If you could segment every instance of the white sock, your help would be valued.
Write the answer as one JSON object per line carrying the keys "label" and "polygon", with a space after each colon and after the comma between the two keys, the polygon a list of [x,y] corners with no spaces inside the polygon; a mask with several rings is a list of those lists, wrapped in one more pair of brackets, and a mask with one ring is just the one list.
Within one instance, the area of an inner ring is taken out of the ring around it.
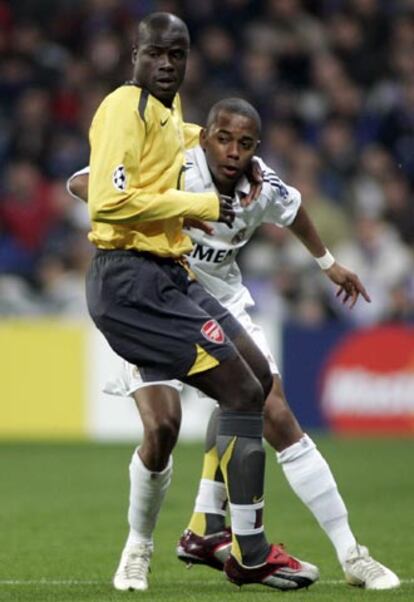
{"label": "white sock", "polygon": [[167,466],[162,472],[153,472],[147,469],[135,449],[129,468],[130,478],[130,495],[128,513],[128,520],[130,527],[128,538],[126,543],[126,547],[130,547],[139,543],[153,544],[153,532],[155,528],[159,512],[167,490],[171,482],[173,465],[172,456],[170,456]]}
{"label": "white sock", "polygon": [[211,480],[210,479],[202,478],[199,483],[199,487],[194,509],[194,512],[216,514],[226,517],[227,494],[226,487],[224,483]]}
{"label": "white sock", "polygon": [[310,437],[305,434],[298,442],[288,447],[280,453],[276,452],[277,460],[280,464],[290,485],[296,494],[312,512],[319,524],[325,531],[335,548],[340,564],[343,565],[349,548],[356,545],[356,540],[349,526],[347,509],[341,496],[338,491],[336,482],[327,463]]}

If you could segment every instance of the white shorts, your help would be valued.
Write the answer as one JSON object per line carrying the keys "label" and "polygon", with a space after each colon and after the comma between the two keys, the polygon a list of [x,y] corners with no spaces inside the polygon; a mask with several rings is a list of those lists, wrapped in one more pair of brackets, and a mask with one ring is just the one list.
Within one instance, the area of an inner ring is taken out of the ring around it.
{"label": "white shorts", "polygon": [[[174,380],[151,382],[143,382],[137,367],[123,360],[121,370],[114,379],[106,382],[103,389],[105,393],[124,397],[131,396],[137,390],[150,385],[163,385],[168,386],[180,392],[182,391],[183,385],[180,381]],[[244,307],[240,304],[226,305],[227,308],[235,317],[239,321],[268,361],[271,373],[275,375],[279,374],[278,368],[267,342],[262,328],[258,325],[254,323]]]}
{"label": "white shorts", "polygon": [[240,307],[240,305],[234,304],[234,305],[225,306],[234,316],[244,328],[253,340],[256,345],[268,361],[271,373],[275,375],[279,375],[279,370],[274,357],[267,342],[263,329],[259,325],[254,323],[251,317],[244,307]]}
{"label": "white shorts", "polygon": [[138,368],[134,365],[130,364],[124,360],[122,360],[122,365],[119,372],[113,380],[108,380],[103,387],[103,391],[108,394],[124,397],[133,396],[133,393],[138,390],[147,386],[158,385],[164,385],[175,389],[179,392],[181,392],[183,388],[183,384],[178,380],[144,382],[141,377]]}

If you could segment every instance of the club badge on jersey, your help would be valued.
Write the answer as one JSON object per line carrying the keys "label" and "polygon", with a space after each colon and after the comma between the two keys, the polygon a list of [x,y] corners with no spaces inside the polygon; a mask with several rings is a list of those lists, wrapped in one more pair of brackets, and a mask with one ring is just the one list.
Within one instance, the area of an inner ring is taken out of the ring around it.
{"label": "club badge on jersey", "polygon": [[202,335],[208,340],[214,343],[221,344],[225,341],[225,335],[223,330],[219,324],[213,319],[210,319],[202,325],[201,331]]}

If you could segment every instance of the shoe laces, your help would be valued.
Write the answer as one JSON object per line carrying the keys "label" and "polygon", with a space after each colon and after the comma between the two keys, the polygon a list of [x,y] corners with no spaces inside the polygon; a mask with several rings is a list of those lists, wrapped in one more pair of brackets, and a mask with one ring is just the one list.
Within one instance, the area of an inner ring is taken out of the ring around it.
{"label": "shoe laces", "polygon": [[352,566],[359,568],[364,572],[364,577],[367,579],[375,579],[382,576],[386,575],[386,572],[380,563],[376,561],[370,556],[369,557],[368,551],[361,550],[361,554],[349,560],[348,563]]}
{"label": "shoe laces", "polygon": [[126,552],[126,561],[123,568],[123,572],[128,579],[141,579],[145,578],[150,569],[149,566],[152,554],[152,550],[148,545],[143,544],[134,547]]}
{"label": "shoe laces", "polygon": [[298,560],[288,554],[283,543],[279,543],[278,545],[272,545],[271,555],[271,559],[292,569],[296,570],[300,568],[300,564]]}

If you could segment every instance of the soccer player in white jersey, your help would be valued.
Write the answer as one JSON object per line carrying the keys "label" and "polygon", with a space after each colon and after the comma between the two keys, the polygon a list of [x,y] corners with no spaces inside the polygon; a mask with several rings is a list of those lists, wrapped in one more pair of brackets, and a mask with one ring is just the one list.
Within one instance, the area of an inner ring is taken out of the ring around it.
{"label": "soccer player in white jersey", "polygon": [[[276,451],[276,458],[293,490],[309,509],[332,542],[348,583],[370,589],[390,589],[399,586],[399,579],[393,572],[372,558],[366,547],[358,544],[349,524],[347,510],[329,466],[310,437],[302,431],[285,398],[278,369],[261,328],[252,322],[247,310],[255,303],[243,283],[236,259],[238,250],[246,244],[258,226],[265,222],[288,228],[302,241],[328,278],[339,287],[338,296],[352,308],[360,294],[369,302],[369,297],[356,275],[337,263],[322,243],[301,202],[300,193],[280,180],[273,170],[258,158],[263,174],[263,185],[259,197],[250,204],[245,203],[251,185],[244,175],[259,142],[260,119],[254,108],[242,99],[227,99],[214,105],[209,114],[206,128],[200,134],[200,144],[186,153],[185,189],[189,191],[202,192],[216,189],[222,194],[232,196],[236,217],[231,229],[224,224],[201,224],[190,230],[194,245],[189,262],[200,283],[222,303],[241,323],[267,358],[273,375],[273,388],[265,403],[265,437]],[[225,527],[226,489],[219,467],[215,438],[219,408],[213,412],[208,426],[202,475],[192,517],[177,547],[177,556],[185,562],[202,564],[221,569],[230,552],[232,531]],[[134,552],[143,544],[152,549],[152,536],[161,503],[171,479],[172,461],[170,456],[165,457],[163,470],[148,470],[134,453],[130,466],[131,491],[128,515],[130,531],[114,581],[117,589],[146,589],[148,563],[140,563],[140,556]],[[139,369],[124,362],[123,372],[116,381],[106,385],[107,393],[133,396],[141,413],[150,411],[151,398],[156,404],[158,395],[167,396],[172,407],[179,403],[180,382],[170,381],[147,387],[140,378]],[[152,453],[166,454],[160,448],[161,430],[166,439],[175,439],[178,433],[177,425],[171,428],[167,411],[164,424],[154,427],[154,432],[144,432],[144,444],[156,440]],[[86,169],[73,175],[68,184],[70,193],[86,199]],[[301,560],[296,567],[281,556],[283,577],[291,569],[300,578]],[[142,405],[140,398],[144,392],[150,402]],[[280,588],[289,589],[287,578]]]}

